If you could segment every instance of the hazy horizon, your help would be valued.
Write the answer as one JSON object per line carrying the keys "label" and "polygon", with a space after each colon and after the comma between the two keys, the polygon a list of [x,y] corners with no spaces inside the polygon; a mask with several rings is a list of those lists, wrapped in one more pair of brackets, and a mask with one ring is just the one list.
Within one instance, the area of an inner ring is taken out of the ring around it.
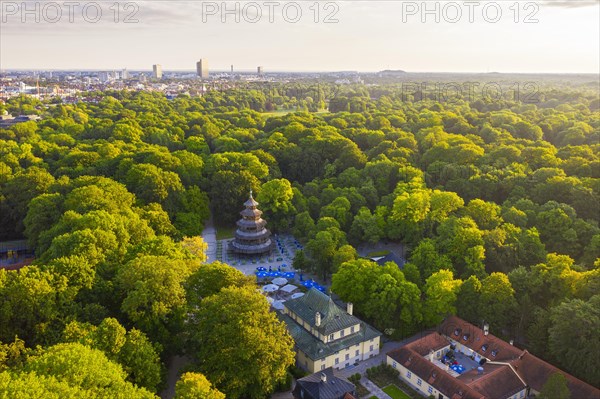
{"label": "hazy horizon", "polygon": [[0,12],[0,69],[61,70],[149,70],[153,64],[161,64],[164,71],[192,71],[198,58],[207,59],[210,71],[228,71],[232,63],[237,71],[250,72],[260,65],[268,72],[318,72],[402,70],[411,73],[486,73],[597,74],[600,69],[600,3],[596,1],[478,2],[460,2],[361,1],[303,2],[227,2],[226,9],[221,9],[222,2],[198,1],[157,1],[118,2],[110,1],[81,2],[81,7],[70,10],[58,3],[46,1],[25,1],[27,10],[22,9],[21,2],[2,2]]}

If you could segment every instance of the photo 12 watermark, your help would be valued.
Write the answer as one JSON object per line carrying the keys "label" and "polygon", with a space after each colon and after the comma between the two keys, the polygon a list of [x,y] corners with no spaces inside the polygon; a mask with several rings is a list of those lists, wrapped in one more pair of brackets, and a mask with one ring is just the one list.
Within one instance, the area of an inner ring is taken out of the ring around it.
{"label": "photo 12 watermark", "polygon": [[499,22],[503,19],[511,21],[515,23],[525,23],[530,24],[539,22],[538,15],[540,8],[539,3],[530,1],[525,2],[519,1],[464,1],[460,2],[454,1],[403,1],[401,4],[401,23],[417,22],[424,23],[448,23],[452,24],[461,23],[471,23],[482,22],[495,24]]}
{"label": "photo 12 watermark", "polygon": [[[322,24],[335,24],[339,22],[340,5],[336,2],[330,1],[266,1],[262,2],[248,1],[190,1],[190,12],[201,12],[201,23],[242,23],[255,24],[260,22],[296,24],[302,22],[308,22]],[[89,23],[109,22],[116,23],[139,23],[141,17],[140,8],[151,0],[143,1],[63,1],[0,1],[0,22],[4,24],[15,23],[39,23],[56,24],[61,22],[74,23],[84,22]]]}
{"label": "photo 12 watermark", "polygon": [[95,24],[101,22],[106,22],[130,24],[140,23],[139,16],[140,7],[138,2],[125,1],[121,2],[117,1],[104,2],[88,1],[83,2],[71,1],[60,2],[50,1],[29,1],[25,2],[7,1],[0,1],[0,24],[11,24],[44,23],[48,24],[69,23],[88,23]]}
{"label": "photo 12 watermark", "polygon": [[338,16],[340,9],[339,3],[329,1],[325,2],[313,1],[315,2],[293,1],[288,1],[282,2],[276,1],[256,2],[252,1],[248,2],[219,2],[207,1],[201,3],[202,21],[204,23],[215,21],[223,23],[239,23],[243,22],[252,24],[262,22],[274,23],[279,22],[284,22],[294,24],[304,21],[316,23],[334,24],[339,22]]}

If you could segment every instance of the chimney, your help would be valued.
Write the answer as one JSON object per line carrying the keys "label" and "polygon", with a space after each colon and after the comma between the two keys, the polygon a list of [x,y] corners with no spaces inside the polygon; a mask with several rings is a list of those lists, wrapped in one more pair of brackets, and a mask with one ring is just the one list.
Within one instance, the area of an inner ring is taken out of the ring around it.
{"label": "chimney", "polygon": [[318,328],[321,324],[321,316],[320,312],[316,312],[315,315],[315,324]]}
{"label": "chimney", "polygon": [[347,305],[347,312],[349,315],[353,315],[353,304],[352,302],[348,302]]}
{"label": "chimney", "polygon": [[487,324],[484,324],[483,328],[484,334],[486,337],[489,333],[489,324],[485,323]]}
{"label": "chimney", "polygon": [[325,373],[321,373],[320,377],[321,381],[321,382],[326,383],[327,381],[327,377]]}
{"label": "chimney", "polygon": [[511,346],[514,345],[514,340],[511,339],[509,342]]}

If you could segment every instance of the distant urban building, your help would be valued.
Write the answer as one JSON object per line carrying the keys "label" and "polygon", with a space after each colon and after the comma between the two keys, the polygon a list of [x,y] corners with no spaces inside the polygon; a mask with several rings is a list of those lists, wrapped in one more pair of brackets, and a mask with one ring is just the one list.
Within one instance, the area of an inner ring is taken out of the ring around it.
{"label": "distant urban building", "polygon": [[233,75],[234,70],[234,66],[232,63],[231,68],[231,72]]}
{"label": "distant urban building", "polygon": [[282,312],[279,316],[286,324],[289,332],[295,342],[297,365],[313,373],[332,367],[336,369],[342,369],[375,356],[379,354],[380,338],[382,334],[353,315],[353,304],[348,302],[346,310],[341,309],[330,297],[315,288],[311,288],[304,296],[286,301]]}
{"label": "distant urban building", "polygon": [[5,111],[0,117],[0,128],[6,128],[19,123],[31,121],[36,121],[42,119],[36,115],[21,115],[14,117]]}
{"label": "distant urban building", "polygon": [[263,68],[262,66],[258,66],[257,69],[257,73],[260,77],[263,73]]}
{"label": "distant urban building", "polygon": [[202,79],[207,79],[209,76],[208,63],[206,59],[200,59],[196,64],[197,75]]}
{"label": "distant urban building", "polygon": [[156,79],[162,79],[163,74],[161,65],[160,64],[157,64],[153,65],[153,78]]}
{"label": "distant urban building", "polygon": [[127,69],[123,69],[121,73],[121,79],[125,80],[130,78],[129,71],[128,73]]}

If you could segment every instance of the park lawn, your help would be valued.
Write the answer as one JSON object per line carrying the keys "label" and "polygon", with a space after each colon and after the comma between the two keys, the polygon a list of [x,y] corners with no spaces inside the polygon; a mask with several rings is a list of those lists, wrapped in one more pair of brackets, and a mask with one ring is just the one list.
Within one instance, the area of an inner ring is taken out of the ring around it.
{"label": "park lawn", "polygon": [[368,255],[367,256],[372,258],[373,257],[385,256],[391,253],[390,252],[389,250],[382,250],[380,251],[375,251],[368,253]]}
{"label": "park lawn", "polygon": [[216,232],[216,239],[219,240],[233,238],[235,229],[232,227],[217,227]]}
{"label": "park lawn", "polygon": [[401,389],[394,384],[392,384],[382,389],[386,394],[387,394],[394,399],[411,399],[408,395],[404,393]]}

